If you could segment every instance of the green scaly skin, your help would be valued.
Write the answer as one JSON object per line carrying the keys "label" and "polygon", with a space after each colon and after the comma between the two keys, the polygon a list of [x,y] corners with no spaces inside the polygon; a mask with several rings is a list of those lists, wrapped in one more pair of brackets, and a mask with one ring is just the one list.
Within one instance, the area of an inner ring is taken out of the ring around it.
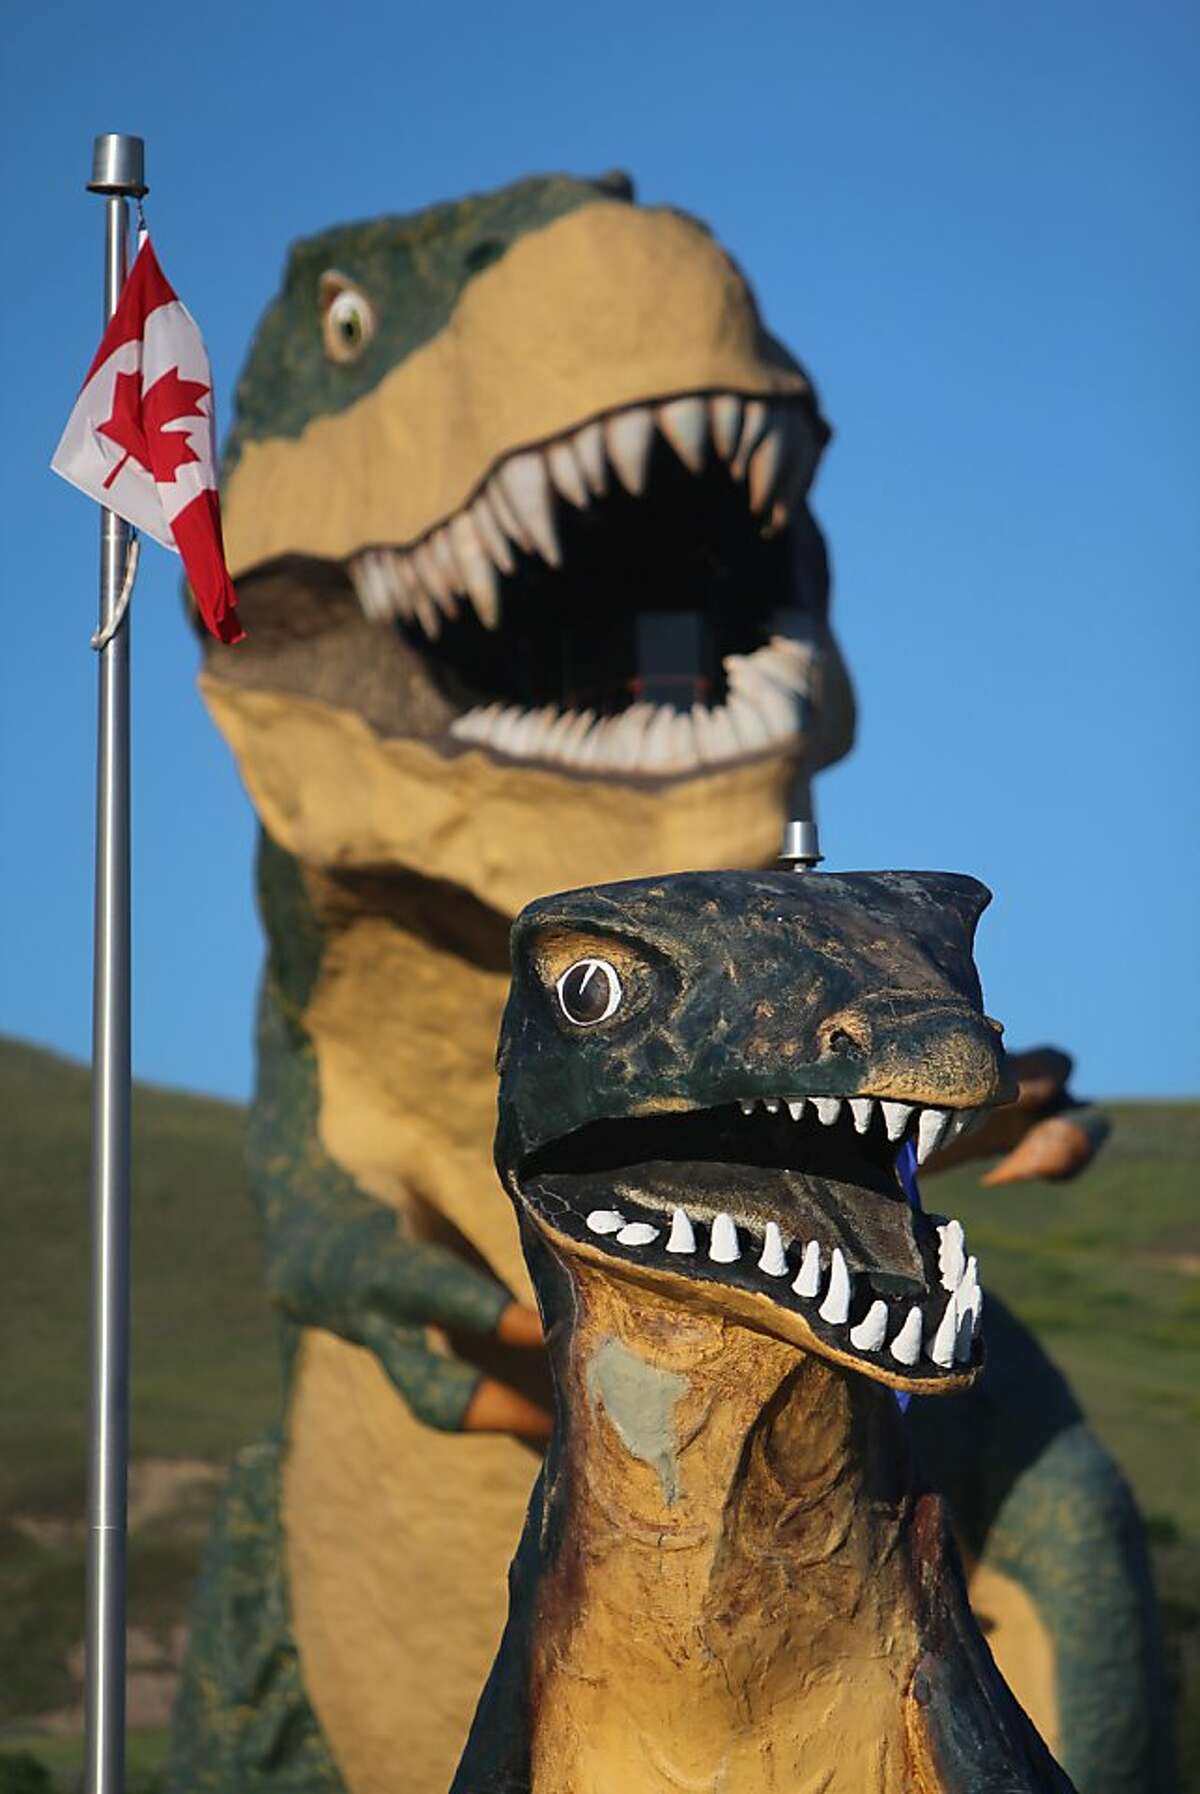
{"label": "green scaly skin", "polygon": [[[253,1183],[266,1234],[269,1290],[280,1311],[286,1378],[281,1431],[240,1456],[214,1529],[198,1594],[172,1749],[171,1789],[246,1794],[335,1789],[343,1786],[305,1693],[290,1625],[278,1479],[296,1345],[302,1327],[321,1327],[374,1353],[401,1397],[430,1427],[459,1429],[480,1378],[475,1364],[429,1351],[424,1330],[431,1325],[487,1335],[511,1296],[500,1284],[441,1250],[405,1238],[394,1211],[365,1192],[324,1150],[317,1137],[314,1051],[303,1020],[325,947],[297,862],[263,834],[259,894],[269,953],[260,1006],[257,1083],[248,1145]],[[1137,1511],[1117,1470],[1087,1429],[1065,1385],[1028,1334],[991,1303],[992,1365],[976,1393],[913,1409],[913,1430],[970,1546],[1024,1583],[1058,1648],[1065,1765],[1083,1794],[1164,1794],[1172,1787],[1164,1689],[1152,1596]],[[228,476],[251,441],[299,437],[312,418],[344,414],[441,329],[466,286],[526,232],[598,199],[620,198],[623,187],[552,176],[395,219],[339,227],[294,248],[280,297],[263,320],[237,391],[237,418],[225,451]],[[228,661],[228,680],[343,705],[386,736],[421,708],[423,688],[405,674],[382,685],[326,632],[358,607],[343,577],[300,559],[239,585],[250,641]],[[331,264],[389,299],[378,334],[353,367],[334,367],[324,353],[311,299],[314,283]],[[1027,1393],[1033,1385],[1044,1397],[1035,1423]]]}

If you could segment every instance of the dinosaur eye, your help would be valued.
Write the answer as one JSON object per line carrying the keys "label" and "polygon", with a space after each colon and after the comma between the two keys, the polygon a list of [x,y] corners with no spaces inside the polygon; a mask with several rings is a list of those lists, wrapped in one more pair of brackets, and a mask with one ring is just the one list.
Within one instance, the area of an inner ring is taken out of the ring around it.
{"label": "dinosaur eye", "polygon": [[366,296],[343,277],[328,272],[320,282],[320,296],[324,345],[329,359],[342,364],[352,362],[361,354],[373,336],[375,328],[374,312]]}
{"label": "dinosaur eye", "polygon": [[603,960],[590,958],[574,963],[559,979],[556,987],[560,1005],[567,1019],[580,1026],[591,1026],[609,1018],[619,1006],[622,994],[620,980],[613,966]]}

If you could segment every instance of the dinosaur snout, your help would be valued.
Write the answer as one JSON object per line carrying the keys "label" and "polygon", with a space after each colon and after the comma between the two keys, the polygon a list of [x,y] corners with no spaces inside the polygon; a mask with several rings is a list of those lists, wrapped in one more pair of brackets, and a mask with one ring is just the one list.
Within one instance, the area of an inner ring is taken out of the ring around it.
{"label": "dinosaur snout", "polygon": [[864,1003],[829,1017],[819,1029],[823,1056],[856,1065],[861,1088],[877,1095],[924,1104],[955,1108],[986,1106],[1011,1099],[1015,1093],[996,1026],[973,1009],[958,1003],[931,1004],[927,999],[912,1001],[895,994],[875,1003]]}

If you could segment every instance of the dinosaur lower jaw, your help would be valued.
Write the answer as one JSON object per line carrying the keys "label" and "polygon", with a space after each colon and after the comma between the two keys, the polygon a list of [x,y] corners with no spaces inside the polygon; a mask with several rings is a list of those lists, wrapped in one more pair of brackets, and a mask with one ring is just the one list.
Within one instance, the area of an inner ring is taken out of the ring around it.
{"label": "dinosaur lower jaw", "polygon": [[[891,1168],[896,1146],[880,1113],[862,1139],[848,1104],[829,1124],[815,1113],[798,1123],[789,1118],[736,1117],[736,1107],[611,1125],[608,1148],[575,1141],[569,1164],[533,1163],[519,1178],[518,1196],[565,1257],[582,1255],[636,1280],[669,1285],[679,1303],[726,1312],[894,1387],[931,1393],[961,1388],[972,1382],[982,1366],[982,1291],[959,1222],[927,1216],[909,1206]],[[611,1145],[636,1135],[663,1157],[630,1158],[617,1165]],[[707,1132],[713,1156],[682,1157],[688,1138],[701,1142]],[[916,1146],[923,1115],[948,1115],[905,1107]],[[737,1129],[746,1128],[746,1146],[738,1153]],[[669,1153],[672,1134],[682,1143],[679,1156]]]}
{"label": "dinosaur lower jaw", "polygon": [[814,641],[826,599],[823,552],[802,500],[822,440],[810,407],[721,393],[624,408],[557,439],[508,456],[464,509],[411,547],[374,547],[352,557],[347,569],[368,618],[399,629],[451,709],[447,746],[477,748],[496,758],[546,764],[582,774],[679,777],[768,753],[800,753],[820,671]]}

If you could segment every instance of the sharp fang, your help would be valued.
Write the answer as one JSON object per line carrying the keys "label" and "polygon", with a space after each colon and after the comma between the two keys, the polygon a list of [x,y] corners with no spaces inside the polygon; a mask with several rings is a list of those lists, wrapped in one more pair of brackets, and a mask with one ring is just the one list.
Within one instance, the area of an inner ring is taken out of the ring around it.
{"label": "sharp fang", "polygon": [[709,1250],[709,1260],[721,1263],[735,1263],[741,1258],[736,1227],[731,1217],[723,1213],[719,1213],[712,1222]]}
{"label": "sharp fang", "polygon": [[607,452],[622,484],[631,495],[638,496],[644,491],[654,428],[651,412],[646,407],[635,407],[604,419],[604,433]]}
{"label": "sharp fang", "polygon": [[889,1347],[890,1354],[899,1363],[910,1366],[916,1363],[920,1352],[922,1337],[922,1314],[919,1305],[914,1305],[910,1309],[904,1323]]}
{"label": "sharp fang", "polygon": [[696,1244],[694,1230],[689,1218],[682,1208],[676,1207],[673,1212],[671,1229],[665,1250],[674,1254],[692,1254],[695,1250]]}
{"label": "sharp fang", "polygon": [[805,1098],[799,1098],[792,1100],[788,1100],[786,1105],[792,1120],[797,1122],[801,1120],[805,1106]]}
{"label": "sharp fang", "polygon": [[752,1114],[755,1106],[754,1099],[739,1099],[739,1106],[743,1115],[748,1116]]}
{"label": "sharp fang", "polygon": [[659,1237],[660,1229],[648,1223],[642,1222],[633,1222],[622,1227],[616,1236],[618,1243],[629,1246],[640,1246],[648,1244]]}
{"label": "sharp fang", "polygon": [[769,1221],[766,1225],[763,1250],[757,1265],[766,1275],[773,1277],[785,1276],[789,1271],[781,1233],[777,1224]]}
{"label": "sharp fang", "polygon": [[813,1097],[812,1100],[820,1121],[827,1126],[835,1124],[838,1120],[842,1110],[842,1099],[828,1097]]}
{"label": "sharp fang", "polygon": [[820,1285],[821,1272],[820,1249],[817,1241],[810,1240],[805,1249],[800,1269],[792,1285],[793,1291],[800,1296],[811,1299],[817,1295]]}
{"label": "sharp fang", "polygon": [[735,479],[744,479],[750,457],[757,446],[767,426],[769,414],[766,403],[758,399],[753,399],[746,403],[740,437],[737,449],[731,460],[731,471]]}
{"label": "sharp fang", "polygon": [[525,552],[532,552],[534,547],[533,539],[510,503],[497,473],[489,482],[486,491],[487,499],[501,530]]}
{"label": "sharp fang", "polygon": [[703,471],[708,433],[708,415],[704,398],[688,397],[671,401],[658,407],[655,413],[658,427],[685,466],[695,475]]}
{"label": "sharp fang", "polygon": [[481,540],[475,523],[468,512],[460,512],[448,526],[449,538],[471,602],[481,623],[491,631],[499,627],[500,605],[495,567]]}
{"label": "sharp fang", "polygon": [[937,1108],[929,1108],[921,1110],[918,1126],[917,1161],[920,1166],[936,1151],[942,1139],[949,1121],[949,1111]]}
{"label": "sharp fang", "polygon": [[955,1298],[952,1294],[947,1299],[943,1314],[928,1353],[933,1362],[943,1369],[949,1368],[953,1364],[957,1331],[957,1310]]}
{"label": "sharp fang", "polygon": [[751,511],[756,514],[764,511],[777,486],[783,460],[784,434],[781,424],[776,424],[764,436],[750,458],[748,470],[748,486]]}
{"label": "sharp fang", "polygon": [[860,1135],[865,1134],[869,1129],[874,1111],[874,1103],[872,1098],[852,1098],[849,1104],[854,1121],[855,1131]]}
{"label": "sharp fang", "polygon": [[443,609],[451,618],[458,614],[454,594],[466,588],[466,580],[457,562],[448,528],[444,526],[433,534],[430,544],[432,557],[442,576],[448,595],[440,601]]}
{"label": "sharp fang", "polygon": [[943,1288],[952,1292],[956,1290],[962,1280],[966,1264],[964,1233],[961,1223],[957,1220],[952,1220],[938,1227],[939,1245],[939,1266]]}
{"label": "sharp fang", "polygon": [[592,493],[599,497],[606,493],[608,485],[603,426],[598,420],[588,424],[574,434],[571,442],[585,479]]}
{"label": "sharp fang", "polygon": [[743,412],[743,401],[734,394],[720,394],[710,398],[709,405],[714,445],[719,455],[727,461],[732,457],[740,435]]}
{"label": "sharp fang", "polygon": [[418,580],[418,593],[441,602],[451,599],[451,592],[444,573],[434,556],[430,538],[426,538],[411,551],[410,564]]}
{"label": "sharp fang", "polygon": [[471,507],[468,514],[473,522],[479,537],[489,556],[502,573],[512,574],[516,565],[508,539],[487,497],[481,494]]}
{"label": "sharp fang", "polygon": [[822,1319],[831,1325],[843,1325],[848,1318],[851,1296],[851,1280],[840,1247],[833,1250],[829,1285],[825,1298],[818,1311]]}
{"label": "sharp fang", "polygon": [[554,568],[560,567],[562,558],[555,525],[552,489],[544,457],[534,449],[510,456],[498,470],[498,479],[511,508],[520,520],[543,558]]}
{"label": "sharp fang", "polygon": [[881,1300],[876,1300],[860,1323],[850,1331],[849,1338],[852,1345],[857,1349],[863,1351],[877,1351],[885,1339],[888,1312],[886,1303]]}
{"label": "sharp fang", "polygon": [[895,1143],[903,1133],[914,1105],[884,1100],[880,1104],[883,1113],[888,1140]]}
{"label": "sharp fang", "polygon": [[376,555],[369,551],[358,556],[350,565],[350,575],[363,612],[368,619],[375,621],[385,620],[392,615],[392,603],[389,584]]}
{"label": "sharp fang", "polygon": [[551,479],[560,494],[581,511],[590,503],[590,498],[581,468],[568,441],[559,441],[546,446],[545,457]]}
{"label": "sharp fang", "polygon": [[619,1211],[598,1209],[589,1213],[586,1219],[586,1226],[595,1233],[605,1235],[619,1232],[625,1225],[625,1218]]}

